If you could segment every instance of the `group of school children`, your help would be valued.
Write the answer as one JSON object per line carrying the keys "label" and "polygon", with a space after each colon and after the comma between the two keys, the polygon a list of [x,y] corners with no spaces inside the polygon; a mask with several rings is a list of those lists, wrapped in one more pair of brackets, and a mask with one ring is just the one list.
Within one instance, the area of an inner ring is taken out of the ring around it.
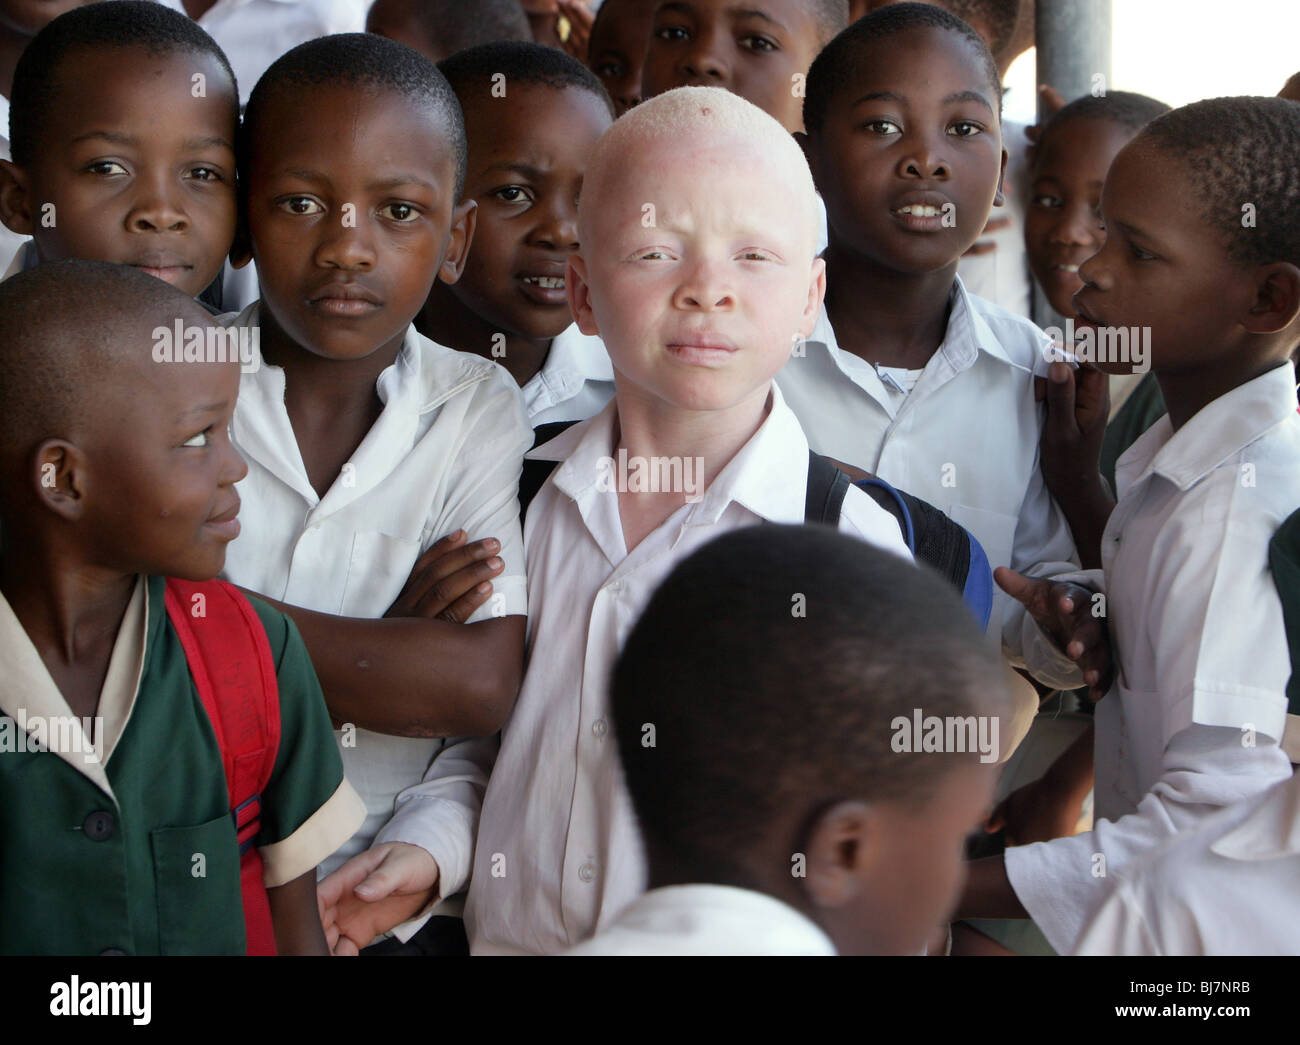
{"label": "group of school children", "polygon": [[[1300,721],[1287,709],[1300,638],[1300,425],[1293,358],[1300,346],[1300,101],[1237,96],[1170,108],[1122,90],[1071,101],[1027,137],[1001,123],[1003,77],[1017,43],[1017,4],[606,0],[561,43],[535,3],[378,0],[370,10],[312,1],[0,3],[0,88],[9,122],[0,163],[0,219],[13,236],[0,292],[0,953],[632,954],[1295,953],[1300,949]],[[1026,317],[1031,278],[1077,338],[1056,341]],[[1045,707],[1077,707],[1054,747]]]}

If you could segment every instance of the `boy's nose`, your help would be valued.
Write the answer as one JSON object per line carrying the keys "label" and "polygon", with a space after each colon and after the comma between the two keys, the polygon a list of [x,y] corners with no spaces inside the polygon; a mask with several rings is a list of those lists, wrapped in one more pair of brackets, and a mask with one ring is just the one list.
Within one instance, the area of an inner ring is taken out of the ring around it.
{"label": "boy's nose", "polygon": [[691,268],[673,296],[673,305],[682,310],[721,311],[730,311],[735,305],[734,293],[716,265],[701,261]]}
{"label": "boy's nose", "polygon": [[325,224],[326,232],[315,253],[316,263],[325,267],[335,267],[348,270],[370,270],[376,262],[375,252],[365,228],[365,221],[358,216],[355,224],[345,225],[342,220],[333,218]]}
{"label": "boy's nose", "polygon": [[943,157],[940,148],[928,139],[916,141],[912,147],[905,152],[899,163],[899,175],[911,179],[947,179],[951,173],[949,164]]}
{"label": "boy's nose", "polygon": [[566,206],[553,206],[541,218],[530,237],[533,244],[540,247],[556,250],[576,250],[578,246],[577,219],[576,207]]}
{"label": "boy's nose", "polygon": [[189,226],[188,216],[175,200],[172,195],[161,186],[150,186],[135,201],[128,215],[127,224],[133,231],[185,231]]}
{"label": "boy's nose", "polygon": [[1085,204],[1075,204],[1063,208],[1051,230],[1050,239],[1053,243],[1072,246],[1077,245],[1084,246],[1099,245],[1101,240],[1100,224],[1090,209]]}
{"label": "boy's nose", "polygon": [[722,55],[717,35],[710,33],[702,33],[694,41],[681,65],[684,78],[713,84],[726,83],[729,79],[729,69]]}
{"label": "boy's nose", "polygon": [[1104,250],[1104,246],[1080,264],[1077,274],[1086,286],[1090,286],[1100,290],[1109,289],[1110,279],[1101,260]]}

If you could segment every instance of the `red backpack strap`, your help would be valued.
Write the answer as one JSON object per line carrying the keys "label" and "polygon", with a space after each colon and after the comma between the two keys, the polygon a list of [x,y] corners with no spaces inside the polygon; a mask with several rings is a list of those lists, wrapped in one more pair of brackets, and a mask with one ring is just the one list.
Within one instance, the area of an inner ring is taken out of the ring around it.
{"label": "red backpack strap", "polygon": [[253,842],[260,828],[261,796],[269,781],[278,751],[281,731],[277,678],[265,629],[251,604],[236,588],[222,581],[194,582],[168,578],[164,603],[171,623],[181,643],[195,686],[211,721],[222,754],[240,854],[240,872],[248,955],[274,955],[276,951],[267,893],[262,879],[263,861]]}

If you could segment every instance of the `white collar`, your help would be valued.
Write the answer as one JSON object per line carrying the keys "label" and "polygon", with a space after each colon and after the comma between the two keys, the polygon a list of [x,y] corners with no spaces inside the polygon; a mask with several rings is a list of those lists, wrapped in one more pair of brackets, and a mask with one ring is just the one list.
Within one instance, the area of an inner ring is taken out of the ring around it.
{"label": "white collar", "polygon": [[[796,524],[805,520],[806,482],[792,483],[792,476],[807,477],[809,444],[794,414],[773,381],[770,389],[769,410],[760,427],[721,471],[689,513],[684,526],[714,525],[733,500],[767,521]],[[598,480],[606,471],[601,462],[609,458],[614,451],[614,428],[617,417],[617,394],[599,414],[570,428],[527,454],[527,458],[563,462],[554,474],[556,488],[579,504],[585,515],[587,506],[599,495]]]}
{"label": "white collar", "polygon": [[1121,493],[1150,473],[1160,474],[1184,492],[1224,461],[1297,412],[1296,380],[1294,368],[1289,362],[1272,369],[1210,402],[1175,432],[1166,413],[1122,455],[1116,465],[1117,486]]}

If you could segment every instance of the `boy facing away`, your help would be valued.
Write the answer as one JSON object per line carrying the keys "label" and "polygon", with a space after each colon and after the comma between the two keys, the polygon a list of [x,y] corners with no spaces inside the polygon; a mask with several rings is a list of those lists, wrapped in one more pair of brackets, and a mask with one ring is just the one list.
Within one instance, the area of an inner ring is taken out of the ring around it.
{"label": "boy facing away", "polygon": [[[248,239],[259,270],[262,299],[232,320],[237,330],[260,333],[259,367],[244,378],[231,436],[248,461],[245,533],[226,563],[228,579],[281,602],[302,631],[335,721],[344,765],[367,804],[367,823],[324,869],[353,861],[322,889],[336,946],[356,950],[432,903],[456,895],[468,879],[479,804],[496,743],[491,739],[515,700],[521,671],[526,603],[516,494],[523,453],[533,442],[515,382],[497,363],[434,344],[412,328],[435,278],[457,279],[473,232],[474,203],[460,203],[466,141],[458,103],[438,69],[409,48],[373,34],[329,36],[300,46],[276,61],[253,91],[246,111],[242,157]],[[405,887],[413,867],[428,881],[418,893]]]}
{"label": "boy facing away", "polygon": [[[166,577],[208,581],[222,568],[228,543],[239,534],[237,482],[246,471],[227,434],[239,383],[237,363],[159,361],[157,333],[180,325],[202,335],[212,321],[187,295],[130,269],[98,262],[70,261],[49,264],[0,284],[0,343],[5,346],[0,394],[0,723],[9,740],[26,730],[23,744],[0,747],[0,953],[243,954],[246,946],[237,837],[221,752],[179,633],[163,606]],[[316,866],[356,829],[363,814],[331,741],[326,708],[301,639],[290,619],[254,598],[250,617],[265,631],[279,692],[280,741],[273,772],[261,793],[259,847],[276,946],[281,953],[327,953],[316,906]],[[194,631],[206,626],[196,602],[189,610]],[[216,699],[232,697],[216,678]]]}
{"label": "boy facing away", "polygon": [[[936,576],[826,528],[762,525],[720,536],[679,564],[656,592],[621,651],[612,682],[613,731],[646,852],[650,890],[572,954],[918,954],[953,909],[962,889],[964,839],[987,810],[998,768],[979,756],[976,737],[1011,706],[1001,671],[962,604]],[[920,751],[896,740],[918,711],[963,739],[951,752]],[[790,613],[791,591],[807,597],[807,617]]]}
{"label": "boy facing away", "polygon": [[[579,250],[569,258],[566,289],[579,327],[604,339],[615,369],[616,397],[602,412],[533,452],[535,458],[560,462],[528,510],[526,546],[529,566],[528,671],[487,791],[466,918],[473,952],[557,952],[589,936],[644,889],[644,859],[609,726],[608,677],[622,640],[657,583],[686,555],[718,533],[762,521],[801,522],[805,518],[810,461],[807,442],[771,380],[794,340],[809,330],[822,297],[822,262],[814,257],[816,201],[806,165],[791,137],[773,119],[735,95],[717,88],[683,88],[641,103],[606,131],[589,161],[579,211]],[[850,488],[839,518],[840,529],[908,558],[895,520],[858,488]]]}
{"label": "boy facing away", "polygon": [[[1119,502],[1106,524],[1102,549],[1106,606],[1118,662],[1118,684],[1097,707],[1095,751],[1096,828],[1087,834],[1019,847],[973,865],[963,913],[1001,917],[1029,913],[1057,952],[1067,951],[1115,878],[1174,834],[1195,830],[1215,811],[1258,794],[1292,773],[1282,747],[1291,665],[1281,603],[1269,569],[1269,540],[1300,503],[1300,421],[1291,356],[1300,338],[1300,175],[1292,159],[1300,150],[1300,108],[1281,99],[1229,98],[1195,103],[1157,118],[1120,152],[1107,175],[1100,205],[1107,235],[1102,249],[1082,265],[1074,304],[1085,334],[1123,326],[1150,330],[1151,362],[1169,412],[1131,446],[1117,464]],[[1032,582],[1033,597],[1048,599],[1044,582]],[[1243,205],[1254,207],[1256,224],[1243,223]]]}
{"label": "boy facing away", "polygon": [[[999,138],[1001,89],[996,65],[980,37],[967,25],[934,5],[907,3],[882,8],[845,30],[820,53],[809,72],[802,142],[827,208],[830,232],[825,306],[807,343],[798,345],[777,381],[816,451],[875,474],[943,510],[977,537],[993,566],[1050,576],[1077,568],[1069,527],[1043,484],[1037,461],[1044,407],[1034,399],[1034,378],[1045,374],[1048,337],[1033,324],[969,294],[956,274],[959,258],[981,233],[992,205],[1001,198],[1006,153]],[[1093,633],[1067,656],[1060,655],[1017,599],[997,592],[990,629],[1010,659],[1050,686],[1079,685],[1080,672],[1100,695],[1108,658],[1100,626],[1076,617],[1044,621],[1058,639],[1087,624]]]}

